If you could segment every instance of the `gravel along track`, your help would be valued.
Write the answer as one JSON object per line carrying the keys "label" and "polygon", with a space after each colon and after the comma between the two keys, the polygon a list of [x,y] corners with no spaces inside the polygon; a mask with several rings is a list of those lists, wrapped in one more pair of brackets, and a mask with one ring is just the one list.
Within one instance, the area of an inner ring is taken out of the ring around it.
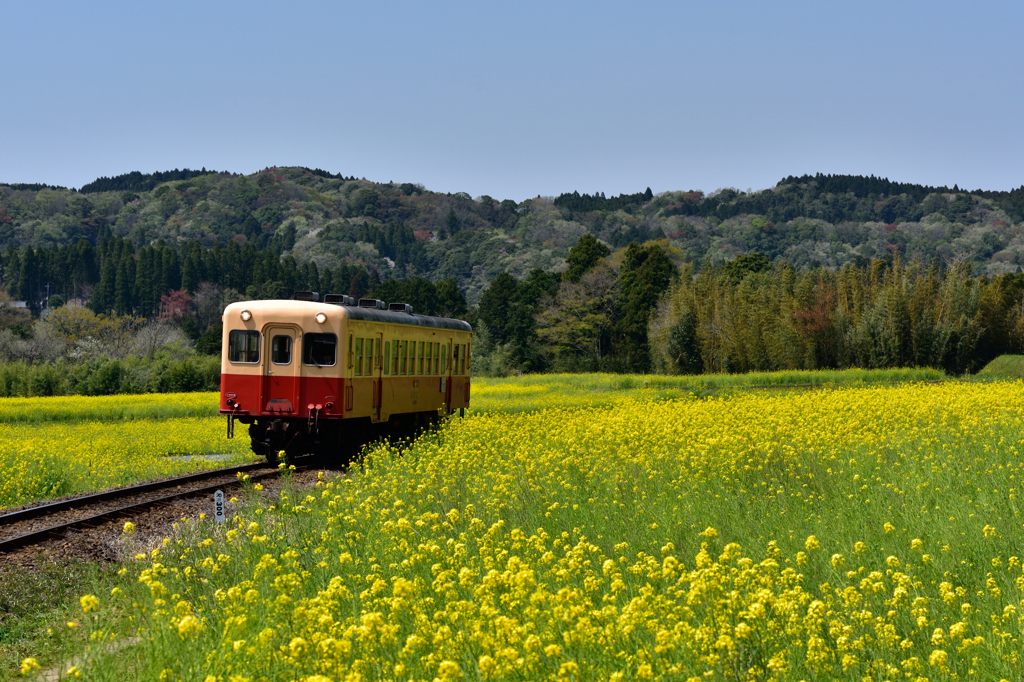
{"label": "gravel along track", "polygon": [[[9,563],[5,559],[34,545],[59,543],[76,534],[88,534],[89,529],[108,525],[123,517],[135,516],[148,508],[159,506],[182,506],[177,503],[188,497],[203,495],[205,512],[212,512],[211,501],[215,490],[229,488],[239,483],[238,472],[246,474],[252,482],[278,476],[278,471],[263,464],[256,464],[229,468],[125,487],[23,509],[0,516],[0,563]],[[306,466],[297,462],[300,470]]]}
{"label": "gravel along track", "polygon": [[[103,565],[128,560],[139,552],[149,553],[153,549],[162,545],[165,539],[176,537],[184,524],[213,524],[213,493],[198,495],[182,496],[163,502],[141,507],[91,527],[67,530],[64,535],[0,553],[0,573],[14,570],[36,572],[53,563],[84,561]],[[326,481],[347,473],[337,470],[323,472],[315,468],[298,467],[291,477],[291,485],[301,490],[314,488],[320,474],[324,472]],[[264,491],[260,493],[268,503],[277,498],[282,487],[277,477],[262,480]],[[230,519],[235,513],[235,506],[230,500],[239,490],[225,487],[225,515]],[[123,529],[124,521],[131,521],[136,528],[131,536],[124,536]],[[205,520],[200,520],[201,514],[205,514]]]}

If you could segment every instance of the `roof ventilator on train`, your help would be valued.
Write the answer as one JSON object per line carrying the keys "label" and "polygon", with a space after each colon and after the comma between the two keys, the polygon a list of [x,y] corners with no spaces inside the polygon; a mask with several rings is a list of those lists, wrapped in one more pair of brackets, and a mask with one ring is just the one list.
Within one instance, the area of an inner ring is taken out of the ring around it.
{"label": "roof ventilator on train", "polygon": [[397,312],[404,313],[413,314],[413,307],[411,304],[401,303],[391,303],[388,307],[389,312]]}
{"label": "roof ventilator on train", "polygon": [[387,306],[385,302],[379,299],[361,298],[360,297],[358,307],[363,308],[367,308],[381,310],[387,310]]}
{"label": "roof ventilator on train", "polygon": [[326,294],[324,297],[324,302],[326,303],[345,306],[356,306],[356,300],[354,297],[342,294]]}
{"label": "roof ventilator on train", "polygon": [[311,291],[295,291],[292,296],[292,300],[304,301],[319,302],[319,293]]}

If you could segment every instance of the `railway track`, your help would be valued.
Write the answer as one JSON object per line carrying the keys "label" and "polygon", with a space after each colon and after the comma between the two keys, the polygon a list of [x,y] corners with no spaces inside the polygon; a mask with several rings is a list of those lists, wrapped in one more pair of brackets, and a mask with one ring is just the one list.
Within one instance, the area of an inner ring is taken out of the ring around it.
{"label": "railway track", "polygon": [[[27,508],[0,515],[0,554],[61,537],[71,530],[87,529],[142,510],[181,498],[212,493],[217,490],[240,484],[239,473],[248,474],[250,482],[278,476],[279,470],[262,463],[212,470],[159,481],[137,484]],[[296,461],[296,466],[306,466],[310,462]]]}

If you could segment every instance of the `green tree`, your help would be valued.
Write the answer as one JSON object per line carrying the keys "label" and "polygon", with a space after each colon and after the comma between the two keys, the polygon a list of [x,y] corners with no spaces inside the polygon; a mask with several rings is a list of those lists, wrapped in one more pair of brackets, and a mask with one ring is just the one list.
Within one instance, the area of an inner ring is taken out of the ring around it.
{"label": "green tree", "polygon": [[669,329],[667,349],[674,373],[685,374],[700,374],[703,369],[703,362],[697,330],[697,317],[689,310],[685,310],[675,323]]}
{"label": "green tree", "polygon": [[542,302],[556,291],[557,277],[536,268],[524,281],[520,282],[506,272],[500,273],[482,295],[479,307],[479,318],[486,326],[491,339],[495,344],[508,346],[507,350],[512,361],[519,369],[536,370],[543,368],[543,361],[537,343],[535,315],[539,310]]}
{"label": "green tree", "polygon": [[619,360],[626,371],[635,372],[646,372],[650,370],[651,364],[648,348],[647,331],[650,315],[662,293],[666,291],[676,274],[676,269],[663,249],[656,245],[645,248],[633,242],[627,248],[619,276],[619,290],[618,321],[616,327],[618,334]]}
{"label": "green tree", "polygon": [[437,299],[437,314],[444,317],[457,318],[464,318],[468,312],[468,305],[465,297],[456,284],[455,279],[449,278],[437,283],[436,291]]}
{"label": "green tree", "polygon": [[487,327],[490,334],[497,343],[503,344],[511,341],[514,327],[513,319],[519,302],[519,283],[513,276],[506,272],[501,272],[482,293],[479,305],[479,318]]}
{"label": "green tree", "polygon": [[615,274],[608,265],[599,265],[577,282],[563,281],[550,305],[541,310],[536,316],[538,337],[546,349],[554,354],[553,368],[560,371],[596,371],[603,368],[604,361],[609,351],[610,334],[614,324],[616,287]]}
{"label": "green tree", "polygon": [[583,275],[590,271],[601,259],[610,255],[610,249],[589,233],[585,233],[571,249],[566,260],[568,268],[563,277],[570,282],[579,282]]}
{"label": "green tree", "polygon": [[727,263],[722,269],[723,273],[732,280],[736,284],[740,283],[747,275],[766,271],[771,268],[771,263],[768,258],[758,252],[742,255]]}

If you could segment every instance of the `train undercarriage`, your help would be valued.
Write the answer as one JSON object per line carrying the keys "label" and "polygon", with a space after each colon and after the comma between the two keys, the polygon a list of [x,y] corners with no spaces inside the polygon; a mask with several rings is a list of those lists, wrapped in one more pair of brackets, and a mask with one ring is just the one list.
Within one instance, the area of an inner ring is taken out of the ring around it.
{"label": "train undercarriage", "polygon": [[[279,463],[282,451],[288,460],[307,455],[314,455],[333,465],[343,466],[357,460],[364,446],[380,440],[395,442],[414,439],[425,431],[437,429],[444,418],[435,411],[391,415],[387,422],[372,422],[370,418],[338,419],[311,421],[306,419],[271,417],[234,418],[243,424],[247,423],[253,452],[271,463]],[[229,423],[229,434],[234,431]]]}

